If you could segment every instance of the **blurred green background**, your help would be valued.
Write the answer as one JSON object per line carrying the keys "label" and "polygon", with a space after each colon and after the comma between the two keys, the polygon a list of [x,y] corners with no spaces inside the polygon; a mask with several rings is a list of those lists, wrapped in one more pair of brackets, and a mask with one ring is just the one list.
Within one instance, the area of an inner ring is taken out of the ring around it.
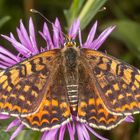
{"label": "blurred green background", "polygon": [[[59,18],[63,27],[65,33],[72,22],[75,18],[80,17],[81,21],[81,27],[84,32],[82,34],[82,38],[86,39],[89,31],[95,20],[98,20],[99,22],[98,32],[97,35],[106,27],[110,25],[117,25],[116,29],[102,46],[100,49],[102,51],[106,51],[110,54],[127,62],[139,68],[140,68],[140,0],[79,0],[50,0],[52,1],[46,0],[0,0],[0,34],[8,34],[12,31],[16,36],[16,27],[19,26],[19,21],[21,18],[28,28],[28,20],[30,16],[33,17],[34,23],[35,23],[36,31],[41,30],[43,25],[44,19],[38,15],[29,12],[29,9],[33,8],[38,10],[42,13],[49,19],[53,22],[57,16]],[[106,137],[112,140],[140,140],[140,115],[135,115],[135,123],[122,123],[116,128],[110,131],[104,131],[96,130],[101,134]],[[17,140],[35,140],[39,139],[40,133],[29,130],[24,130],[17,138]],[[8,133],[4,132],[4,128],[7,126],[8,122],[0,121],[0,140],[7,140],[13,131]],[[0,38],[0,44],[5,46],[11,51],[15,52],[11,46],[2,38]],[[106,10],[104,11],[100,10],[105,6]],[[42,44],[38,38],[38,44]],[[91,139],[97,139],[92,136]]]}

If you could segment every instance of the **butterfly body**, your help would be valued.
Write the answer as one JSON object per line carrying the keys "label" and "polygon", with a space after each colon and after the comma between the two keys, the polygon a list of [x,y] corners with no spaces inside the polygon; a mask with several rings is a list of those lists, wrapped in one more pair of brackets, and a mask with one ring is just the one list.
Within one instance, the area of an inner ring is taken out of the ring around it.
{"label": "butterfly body", "polygon": [[86,123],[95,128],[108,130],[115,127],[126,118],[127,115],[139,113],[140,109],[140,70],[131,66],[126,63],[98,51],[76,47],[76,43],[70,40],[68,40],[61,49],[56,49],[41,53],[31,57],[7,69],[0,72],[0,113],[17,117],[28,127],[35,130],[43,131],[59,127],[71,121],[75,117],[78,122]]}
{"label": "butterfly body", "polygon": [[[63,70],[64,77],[66,84],[67,90],[67,94],[68,100],[70,105],[71,113],[75,115],[77,114],[78,100],[78,85],[79,81],[78,64],[79,52],[77,48],[72,46],[71,47],[67,47],[67,45],[65,49],[65,46],[62,50],[62,56],[63,68],[64,72]],[[64,52],[63,50],[64,48]]]}

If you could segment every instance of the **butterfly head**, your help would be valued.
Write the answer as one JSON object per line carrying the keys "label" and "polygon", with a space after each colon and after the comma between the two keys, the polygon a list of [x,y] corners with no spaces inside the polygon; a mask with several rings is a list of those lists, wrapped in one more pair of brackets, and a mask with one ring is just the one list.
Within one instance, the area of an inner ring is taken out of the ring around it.
{"label": "butterfly head", "polygon": [[64,47],[67,48],[72,47],[76,47],[76,43],[74,39],[73,40],[72,36],[67,36],[65,39],[64,43]]}

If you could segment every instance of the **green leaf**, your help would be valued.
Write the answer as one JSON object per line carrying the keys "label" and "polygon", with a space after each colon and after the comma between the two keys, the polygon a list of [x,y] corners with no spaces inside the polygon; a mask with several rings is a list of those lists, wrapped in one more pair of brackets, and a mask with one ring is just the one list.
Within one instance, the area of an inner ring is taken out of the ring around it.
{"label": "green leaf", "polygon": [[133,21],[127,20],[122,20],[118,21],[114,21],[108,24],[115,25],[116,25],[116,29],[112,34],[114,37],[124,42],[129,49],[136,57],[140,59],[140,24],[137,23]]}
{"label": "green leaf", "polygon": [[79,15],[81,23],[81,29],[84,29],[89,23],[92,19],[98,12],[99,10],[104,4],[107,0],[88,0],[85,4],[81,11]]}
{"label": "green leaf", "polygon": [[40,134],[42,134],[40,132],[31,130],[22,130],[18,136],[15,138],[18,140],[26,140],[24,139],[29,140],[39,140],[41,136]]}
{"label": "green leaf", "polygon": [[64,13],[67,21],[68,27],[72,24],[73,21],[77,18],[80,11],[82,7],[85,0],[79,0],[81,1],[77,0],[73,0],[73,1],[69,9],[70,10],[65,10]]}
{"label": "green leaf", "polygon": [[0,19],[0,28],[8,21],[10,20],[10,16],[6,16]]}
{"label": "green leaf", "polygon": [[0,131],[0,140],[8,140],[10,136],[7,132],[3,131]]}
{"label": "green leaf", "polygon": [[81,29],[84,29],[89,23],[103,5],[107,0],[82,0],[78,1],[80,0],[73,0],[72,5],[71,5],[69,10],[65,10],[64,13],[67,21],[68,27],[69,27],[76,18],[80,18],[81,24]]}

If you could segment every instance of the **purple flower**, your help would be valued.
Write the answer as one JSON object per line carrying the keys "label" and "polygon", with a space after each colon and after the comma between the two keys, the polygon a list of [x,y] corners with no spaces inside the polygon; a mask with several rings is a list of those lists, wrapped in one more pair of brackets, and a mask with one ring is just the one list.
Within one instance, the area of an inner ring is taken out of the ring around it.
{"label": "purple flower", "polygon": [[[44,30],[39,32],[41,36],[45,41],[46,42],[46,46],[42,47],[39,48],[37,44],[35,33],[35,31],[33,23],[32,18],[30,18],[29,23],[29,31],[28,33],[22,21],[20,21],[20,26],[16,29],[18,37],[18,41],[11,32],[9,36],[4,35],[0,35],[4,38],[11,43],[11,44],[18,52],[17,56],[13,54],[7,50],[2,46],[0,46],[0,68],[5,69],[29,57],[37,54],[41,52],[58,48],[64,44],[64,37],[61,28],[60,23],[58,19],[56,19],[54,24],[53,25],[53,37],[51,37],[48,27],[46,23],[44,23],[43,29]],[[73,116],[73,121],[61,126],[60,128],[56,128],[51,130],[45,131],[42,136],[41,140],[51,140],[60,139],[58,140],[63,140],[66,130],[68,130],[69,134],[70,140],[74,140],[75,139],[75,135],[77,135],[78,139],[81,140],[90,140],[89,132],[91,132],[93,135],[102,140],[107,140],[107,139],[101,136],[94,131],[91,127],[84,123],[82,123],[78,122]],[[97,23],[96,21],[90,31],[86,41],[82,44],[82,40],[80,28],[80,21],[76,19],[70,28],[68,35],[75,39],[78,33],[79,37],[80,47],[94,49],[92,50],[97,50],[103,43],[111,32],[112,32],[115,27],[113,26],[106,29],[96,38],[95,39],[95,35],[97,27]],[[16,129],[10,138],[10,140],[13,140],[25,126],[21,123],[19,119],[15,119],[15,120],[11,122],[8,126],[6,130],[7,131],[14,127],[18,127]],[[11,116],[0,114],[0,119],[7,119]],[[129,122],[133,122],[133,117],[131,116],[127,116],[126,121]]]}

